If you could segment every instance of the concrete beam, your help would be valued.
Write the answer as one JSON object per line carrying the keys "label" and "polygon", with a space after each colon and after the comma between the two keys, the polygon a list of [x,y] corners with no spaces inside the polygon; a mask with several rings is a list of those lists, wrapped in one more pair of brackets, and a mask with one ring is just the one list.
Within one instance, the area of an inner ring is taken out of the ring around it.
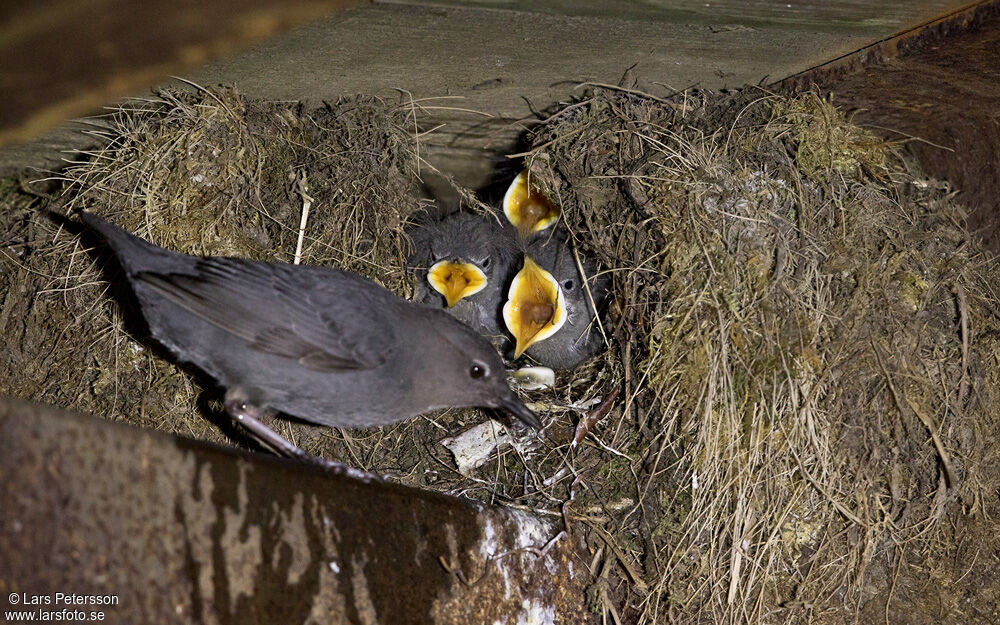
{"label": "concrete beam", "polygon": [[[9,399],[0,401],[0,610],[101,610],[111,623],[389,623],[588,623],[584,605],[585,563],[577,557],[576,543],[568,538],[552,541],[555,530],[531,515],[381,482],[367,483],[276,458],[254,455]],[[114,598],[111,605],[56,604],[56,594]]]}
{"label": "concrete beam", "polygon": [[[582,93],[576,86],[585,82],[617,83],[631,66],[641,88],[660,95],[692,86],[718,88],[776,80],[832,59],[967,4],[967,0],[895,0],[873,3],[866,0],[774,2],[766,0],[716,0],[711,2],[599,0],[397,0],[393,3],[369,2],[282,34],[244,52],[218,60],[183,75],[201,84],[234,83],[248,96],[268,99],[321,101],[347,94],[365,93],[407,101],[397,88],[424,100],[425,127],[438,129],[422,138],[423,156],[470,187],[485,185],[499,164],[513,167],[501,157],[518,149],[515,143],[524,126],[515,121]],[[0,175],[28,166],[56,168],[61,164],[52,146],[84,148],[94,144],[94,138],[61,129],[37,141],[0,150]],[[513,172],[499,172],[507,180]]]}

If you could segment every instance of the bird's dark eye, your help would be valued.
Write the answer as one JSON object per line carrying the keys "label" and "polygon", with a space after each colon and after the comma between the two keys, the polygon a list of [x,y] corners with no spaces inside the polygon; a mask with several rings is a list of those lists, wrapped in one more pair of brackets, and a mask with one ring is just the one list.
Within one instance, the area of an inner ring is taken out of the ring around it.
{"label": "bird's dark eye", "polygon": [[571,279],[564,281],[562,285],[565,290],[570,291],[575,287],[575,282]]}
{"label": "bird's dark eye", "polygon": [[469,371],[469,376],[475,379],[482,378],[486,373],[486,368],[478,364],[474,364]]}
{"label": "bird's dark eye", "polygon": [[491,263],[491,261],[490,257],[487,257],[482,260],[481,264],[483,269],[484,269],[488,268]]}

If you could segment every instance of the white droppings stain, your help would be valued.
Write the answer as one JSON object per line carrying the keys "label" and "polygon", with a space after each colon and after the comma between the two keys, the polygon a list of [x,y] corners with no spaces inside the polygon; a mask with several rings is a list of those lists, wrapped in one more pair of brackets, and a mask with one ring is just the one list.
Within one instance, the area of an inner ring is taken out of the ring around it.
{"label": "white droppings stain", "polygon": [[503,577],[505,596],[508,600],[512,594],[512,587],[509,570],[501,565],[499,561],[496,564],[497,569],[502,573]]}
{"label": "white droppings stain", "polygon": [[335,574],[339,574],[340,570],[341,570],[339,565],[335,560],[331,560],[328,564],[329,567],[331,571]]}
{"label": "white droppings stain", "polygon": [[516,615],[516,625],[550,625],[555,623],[555,611],[554,606],[545,604],[536,599],[523,599],[521,606],[521,611]]}
{"label": "white droppings stain", "polygon": [[548,541],[549,526],[544,522],[521,511],[513,510],[509,512],[517,524],[519,529],[516,548],[520,549],[531,548],[542,549]]}
{"label": "white droppings stain", "polygon": [[[563,550],[545,551],[555,544],[553,537],[564,538],[565,532],[557,532],[558,526],[523,511],[483,506],[472,503],[483,509],[480,518],[481,539],[478,546],[468,544],[466,553],[478,555],[482,563],[472,563],[478,579],[490,579],[487,592],[493,592],[496,608],[485,612],[490,615],[477,622],[486,625],[554,625],[557,621],[556,616],[557,608],[551,585],[566,581],[567,571],[573,576],[571,559],[568,568],[560,564]],[[432,614],[452,615],[457,608],[463,614],[468,608],[466,602],[447,592],[436,599]],[[449,554],[452,550],[449,540],[449,552],[441,555],[443,562],[456,562]],[[528,584],[528,578],[539,580],[537,584]],[[551,581],[543,581],[547,576],[552,577]]]}
{"label": "white droppings stain", "polygon": [[491,518],[486,517],[485,527],[483,529],[484,537],[480,548],[480,552],[483,558],[487,560],[493,557],[496,553],[497,548],[496,539],[496,532]]}
{"label": "white droppings stain", "polygon": [[[479,551],[481,556],[487,563],[492,562],[503,579],[505,598],[511,598],[517,586],[516,581],[511,578],[511,563],[520,557],[535,558],[539,550],[543,549],[547,543],[551,529],[548,524],[524,512],[513,510],[504,510],[504,528],[510,527],[514,528],[512,544],[507,544],[503,536],[498,536],[497,527],[489,514],[484,516],[483,535]],[[558,565],[550,558],[545,558],[543,565],[551,576],[558,572]],[[505,536],[511,535],[505,531]]]}
{"label": "white droppings stain", "polygon": [[368,561],[367,555],[363,554],[361,558],[351,557],[351,580],[354,599],[354,605],[357,612],[358,622],[362,625],[374,625],[378,624],[377,612],[372,601],[369,590],[367,577],[365,571]]}
{"label": "white droppings stain", "polygon": [[[534,549],[541,549],[547,544],[551,530],[548,524],[541,520],[521,511],[508,509],[504,511],[509,521],[516,527],[515,542],[508,550]],[[480,555],[487,560],[501,553],[499,541],[493,521],[490,517],[486,516],[483,531],[483,538],[480,548]]]}

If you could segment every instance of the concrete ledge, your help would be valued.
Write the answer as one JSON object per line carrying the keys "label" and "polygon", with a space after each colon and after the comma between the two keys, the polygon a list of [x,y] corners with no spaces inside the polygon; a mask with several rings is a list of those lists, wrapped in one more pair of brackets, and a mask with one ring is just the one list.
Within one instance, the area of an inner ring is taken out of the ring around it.
{"label": "concrete ledge", "polygon": [[[574,542],[565,537],[550,543],[554,530],[532,516],[411,488],[334,476],[288,461],[249,454],[0,397],[0,554],[0,609],[104,610],[106,622],[303,623],[576,623],[589,621],[584,605],[585,562],[576,558]],[[117,604],[100,606],[55,604],[55,593],[116,597]],[[30,605],[32,597],[48,597],[52,604]],[[10,604],[11,593],[18,595],[19,606]]]}

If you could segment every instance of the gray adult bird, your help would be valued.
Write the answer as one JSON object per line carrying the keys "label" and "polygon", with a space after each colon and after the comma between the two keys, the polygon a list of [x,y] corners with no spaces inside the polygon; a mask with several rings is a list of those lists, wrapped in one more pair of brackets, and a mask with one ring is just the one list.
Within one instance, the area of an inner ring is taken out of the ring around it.
{"label": "gray adult bird", "polygon": [[259,262],[235,258],[190,256],[160,248],[92,214],[83,211],[82,221],[106,240],[122,266],[140,305],[152,336],[181,361],[191,363],[214,378],[225,390],[226,411],[258,438],[281,453],[298,456],[305,454],[258,421],[257,416],[281,412],[315,424],[337,427],[373,427],[397,422],[438,408],[477,406],[506,409],[530,426],[539,427],[538,419],[518,400],[507,384],[503,362],[494,348],[480,336],[441,311],[414,304],[355,274],[325,267]]}
{"label": "gray adult bird", "polygon": [[414,250],[407,263],[415,275],[415,301],[442,308],[501,348],[509,341],[501,317],[501,311],[510,281],[518,267],[520,253],[514,229],[489,215],[477,215],[469,213],[456,213],[438,221],[425,223],[411,233]]}
{"label": "gray adult bird", "polygon": [[504,320],[516,343],[515,357],[525,353],[540,364],[558,369],[572,369],[601,351],[604,345],[598,326],[596,308],[601,306],[608,293],[608,280],[597,275],[596,263],[581,253],[579,266],[565,233],[555,231],[533,235],[526,245],[523,266],[511,283],[504,309]]}

